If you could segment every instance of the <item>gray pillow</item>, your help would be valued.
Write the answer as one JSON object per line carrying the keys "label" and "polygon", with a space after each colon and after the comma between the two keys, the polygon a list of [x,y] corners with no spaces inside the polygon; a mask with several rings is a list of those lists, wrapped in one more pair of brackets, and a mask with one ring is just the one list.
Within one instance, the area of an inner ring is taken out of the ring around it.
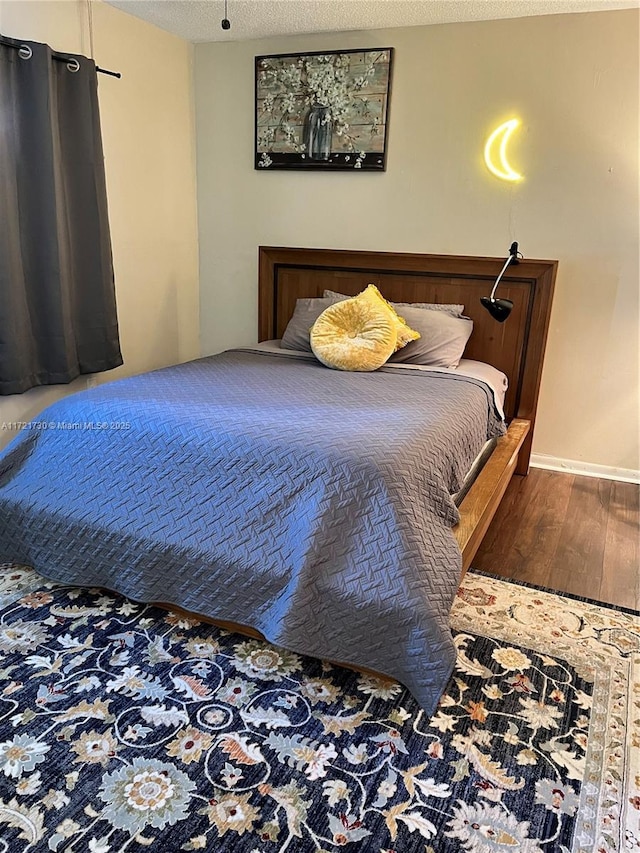
{"label": "gray pillow", "polygon": [[[438,310],[424,310],[428,303],[411,304],[395,303],[394,307],[401,308],[401,315],[410,327],[420,333],[421,339],[412,342],[392,355],[388,362],[402,362],[449,368],[457,367],[473,328],[473,320],[455,315],[445,309],[463,309],[463,306],[452,305],[438,306]],[[293,315],[287,326],[281,341],[281,348],[297,351],[311,352],[309,331],[325,308],[350,297],[325,289],[323,298],[303,298],[297,300]]]}
{"label": "gray pillow", "polygon": [[390,357],[389,362],[401,362],[448,368],[454,368],[458,366],[468,340],[473,330],[473,322],[470,318],[454,316],[444,311],[425,310],[411,306],[402,307],[402,317],[411,328],[420,333],[420,339],[411,342]]}
{"label": "gray pillow", "polygon": [[[410,307],[445,312],[454,316],[461,316],[464,311],[464,305],[458,304],[422,303],[391,303],[396,310]],[[339,297],[343,299],[350,298],[346,295],[329,290],[323,291],[323,297],[327,298],[332,297],[336,298]]]}
{"label": "gray pillow", "polygon": [[293,315],[286,328],[281,341],[281,348],[292,350],[311,352],[310,339],[310,329],[323,311],[328,307],[348,297],[340,295],[323,298],[302,298],[297,300]]}

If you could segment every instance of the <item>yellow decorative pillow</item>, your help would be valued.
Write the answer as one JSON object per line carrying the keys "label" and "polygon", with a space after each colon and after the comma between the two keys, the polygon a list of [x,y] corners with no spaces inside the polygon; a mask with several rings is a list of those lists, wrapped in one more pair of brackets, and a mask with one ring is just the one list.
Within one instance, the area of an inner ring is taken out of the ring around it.
{"label": "yellow decorative pillow", "polygon": [[371,302],[384,305],[388,310],[392,316],[397,333],[397,343],[394,351],[401,349],[409,343],[420,338],[420,333],[410,328],[402,317],[398,315],[391,303],[386,300],[375,285],[369,284],[367,288],[358,296]]}
{"label": "yellow decorative pillow", "polygon": [[[409,329],[372,284],[365,291],[353,298],[339,302],[327,308],[316,321],[310,331],[311,348],[318,360],[330,368],[353,371],[372,371],[381,367],[396,350],[420,335]],[[398,341],[400,330],[402,343]]]}

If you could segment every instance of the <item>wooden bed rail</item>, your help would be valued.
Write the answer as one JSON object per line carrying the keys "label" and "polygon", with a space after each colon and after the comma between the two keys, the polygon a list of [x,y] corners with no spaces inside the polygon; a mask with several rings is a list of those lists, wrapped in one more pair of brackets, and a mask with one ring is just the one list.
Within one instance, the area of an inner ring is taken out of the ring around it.
{"label": "wooden bed rail", "polygon": [[529,421],[515,418],[511,423],[506,434],[498,440],[496,447],[459,507],[460,513],[460,521],[453,531],[461,551],[463,559],[462,576],[465,574],[487,530],[499,504],[516,469],[519,453],[530,431],[531,425]]}

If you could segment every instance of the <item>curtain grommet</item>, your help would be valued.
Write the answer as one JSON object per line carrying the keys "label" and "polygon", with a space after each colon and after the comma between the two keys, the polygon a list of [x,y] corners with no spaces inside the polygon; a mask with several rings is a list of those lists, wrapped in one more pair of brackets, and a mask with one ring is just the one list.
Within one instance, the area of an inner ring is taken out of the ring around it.
{"label": "curtain grommet", "polygon": [[70,72],[75,73],[80,69],[80,63],[76,58],[72,58],[67,64],[67,68]]}
{"label": "curtain grommet", "polygon": [[32,48],[28,45],[22,44],[18,50],[18,54],[22,60],[30,60],[33,54]]}

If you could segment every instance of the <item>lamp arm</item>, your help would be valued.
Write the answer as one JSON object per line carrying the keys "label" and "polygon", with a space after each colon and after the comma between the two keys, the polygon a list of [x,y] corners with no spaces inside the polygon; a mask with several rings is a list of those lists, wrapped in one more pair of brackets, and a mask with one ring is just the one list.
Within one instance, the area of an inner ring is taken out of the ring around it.
{"label": "lamp arm", "polygon": [[490,295],[490,300],[494,302],[494,296],[500,281],[502,278],[508,267],[517,256],[514,254],[510,254],[506,261],[495,282]]}

